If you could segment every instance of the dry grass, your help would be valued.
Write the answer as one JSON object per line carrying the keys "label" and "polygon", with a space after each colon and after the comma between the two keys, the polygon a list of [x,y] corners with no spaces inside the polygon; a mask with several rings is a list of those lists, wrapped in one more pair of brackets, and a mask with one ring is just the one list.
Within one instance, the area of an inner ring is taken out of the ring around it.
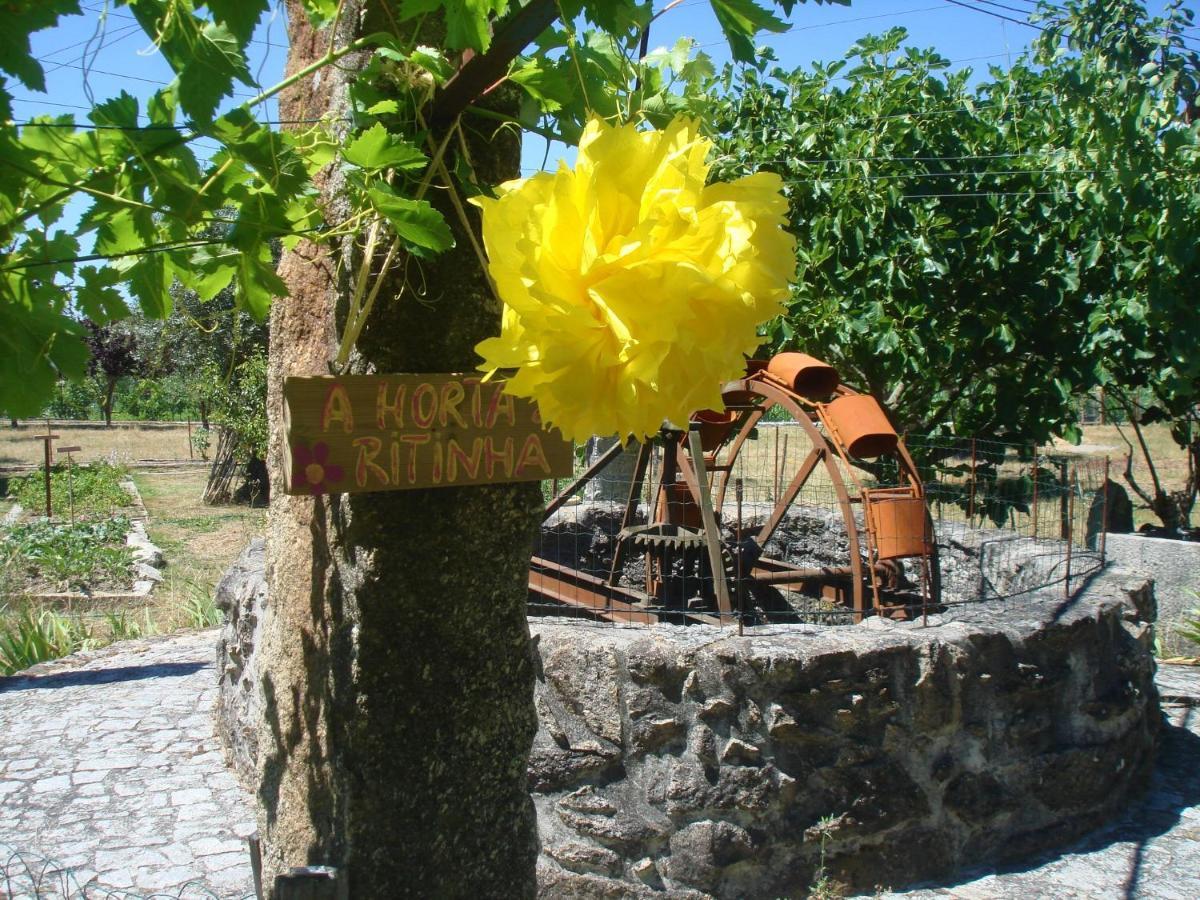
{"label": "dry grass", "polygon": [[187,603],[210,599],[221,576],[251,539],[265,532],[266,510],[240,506],[209,506],[200,502],[207,475],[206,469],[169,472],[134,474],[149,516],[147,531],[150,539],[162,549],[167,562],[163,581],[152,594],[151,614],[161,629],[166,630],[189,625]]}
{"label": "dry grass", "polygon": [[[141,460],[189,460],[188,428],[186,423],[159,425],[144,423],[116,424],[111,428],[104,428],[101,423],[52,423],[52,432],[61,436],[55,446],[79,446],[83,450],[72,455],[76,462],[109,459],[126,464]],[[46,433],[46,422],[27,422],[13,428],[7,425],[0,427],[0,466],[27,464],[40,465],[43,461],[43,442],[36,437]]]}

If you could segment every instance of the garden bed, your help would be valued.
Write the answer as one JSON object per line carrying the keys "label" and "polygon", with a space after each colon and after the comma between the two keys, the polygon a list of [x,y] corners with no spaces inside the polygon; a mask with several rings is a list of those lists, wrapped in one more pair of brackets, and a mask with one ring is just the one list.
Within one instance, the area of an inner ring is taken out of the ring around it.
{"label": "garden bed", "polygon": [[12,480],[8,488],[15,505],[0,528],[0,587],[6,595],[41,601],[145,597],[161,579],[162,554],[145,536],[146,512],[135,485],[122,468],[102,463],[51,469],[51,495],[57,511],[68,515],[49,519],[35,514],[45,501],[44,472],[35,473]]}

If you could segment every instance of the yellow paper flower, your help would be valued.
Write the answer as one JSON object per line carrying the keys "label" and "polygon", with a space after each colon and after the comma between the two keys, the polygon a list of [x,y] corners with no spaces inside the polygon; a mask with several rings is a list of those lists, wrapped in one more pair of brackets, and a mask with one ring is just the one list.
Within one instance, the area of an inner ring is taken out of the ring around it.
{"label": "yellow paper flower", "polygon": [[583,132],[576,165],[500,185],[497,199],[478,198],[490,271],[505,306],[501,334],[478,344],[483,370],[517,369],[506,390],[536,401],[542,418],[579,442],[593,435],[646,436],[656,432],[665,418],[682,425],[694,410],[721,407],[721,384],[743,374],[744,356],[758,347],[757,326],[779,312],[795,266],[794,239],[782,229],[788,207],[777,175],[760,173],[726,184],[705,185],[710,142],[700,137],[695,121],[677,119],[661,132],[591,121]]}

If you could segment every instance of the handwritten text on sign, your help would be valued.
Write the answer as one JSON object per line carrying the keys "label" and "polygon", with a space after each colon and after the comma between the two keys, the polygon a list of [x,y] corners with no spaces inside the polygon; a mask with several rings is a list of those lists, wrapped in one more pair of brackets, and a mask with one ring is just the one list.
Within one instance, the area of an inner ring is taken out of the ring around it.
{"label": "handwritten text on sign", "polygon": [[350,493],[535,480],[569,476],[572,472],[572,446],[555,430],[543,430],[534,405],[504,393],[502,379],[483,382],[480,376],[460,374],[399,374],[395,375],[294,377],[285,379],[284,394],[288,449],[284,462],[288,494]]}

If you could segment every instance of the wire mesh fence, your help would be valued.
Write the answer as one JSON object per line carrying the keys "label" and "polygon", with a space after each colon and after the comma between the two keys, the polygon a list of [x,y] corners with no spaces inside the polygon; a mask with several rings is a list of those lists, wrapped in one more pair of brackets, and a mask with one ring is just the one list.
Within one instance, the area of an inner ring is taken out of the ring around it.
{"label": "wire mesh fence", "polygon": [[[105,888],[95,883],[94,874],[83,868],[69,866],[35,851],[19,849],[5,843],[0,843],[0,896],[6,900],[218,900],[222,895],[199,881],[192,881],[173,889],[144,894],[126,890]],[[251,900],[255,895],[251,893],[244,896],[242,900]]]}
{"label": "wire mesh fence", "polygon": [[[908,437],[905,452],[866,461],[831,451],[820,422],[759,421],[739,447],[722,446],[702,456],[711,514],[698,502],[685,439],[657,440],[647,447],[612,448],[595,439],[577,453],[576,483],[546,483],[551,510],[537,543],[532,570],[529,612],[613,625],[686,624],[737,625],[742,628],[786,624],[851,624],[872,613],[904,619],[937,614],[940,622],[977,603],[1069,597],[1103,567],[1105,526],[1109,518],[1108,460],[976,439]],[[607,452],[611,461],[589,477],[589,471]],[[916,496],[906,471],[921,474]]]}

